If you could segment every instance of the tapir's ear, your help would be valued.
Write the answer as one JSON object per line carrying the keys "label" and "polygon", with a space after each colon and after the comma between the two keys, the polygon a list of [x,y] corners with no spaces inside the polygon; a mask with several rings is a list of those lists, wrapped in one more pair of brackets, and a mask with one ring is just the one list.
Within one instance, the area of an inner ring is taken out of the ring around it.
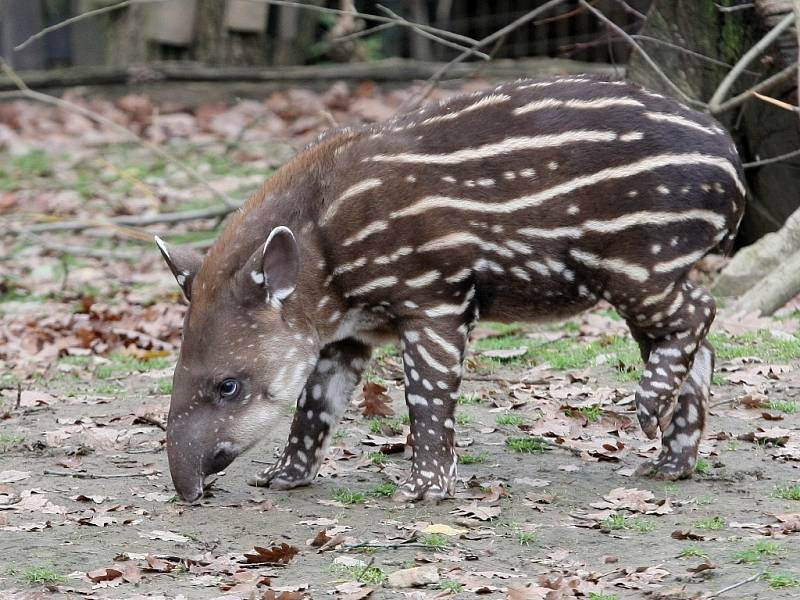
{"label": "tapir's ear", "polygon": [[291,230],[284,226],[278,226],[271,231],[265,243],[254,255],[245,268],[250,270],[246,275],[250,281],[263,288],[266,302],[273,300],[282,301],[292,294],[296,287],[299,276],[300,262],[299,247]]}
{"label": "tapir's ear", "polygon": [[191,301],[191,285],[194,278],[201,266],[203,260],[202,255],[195,250],[178,246],[172,247],[168,246],[160,237],[154,236],[157,245],[163,257],[183,291],[187,299]]}

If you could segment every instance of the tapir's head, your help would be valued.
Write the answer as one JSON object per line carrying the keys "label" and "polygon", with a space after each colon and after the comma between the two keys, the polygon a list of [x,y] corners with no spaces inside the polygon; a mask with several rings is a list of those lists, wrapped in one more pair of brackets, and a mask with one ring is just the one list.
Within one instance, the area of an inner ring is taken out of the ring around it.
{"label": "tapir's head", "polygon": [[300,252],[294,236],[287,227],[276,227],[241,266],[220,268],[188,248],[168,247],[161,239],[155,238],[163,256],[189,301],[183,332],[183,341],[174,376],[167,430],[167,449],[171,475],[178,494],[186,501],[195,501],[202,496],[204,478],[225,468],[240,454],[268,435],[278,419],[285,417],[301,392],[318,355],[318,339],[303,311],[302,303],[295,292],[300,274]]}

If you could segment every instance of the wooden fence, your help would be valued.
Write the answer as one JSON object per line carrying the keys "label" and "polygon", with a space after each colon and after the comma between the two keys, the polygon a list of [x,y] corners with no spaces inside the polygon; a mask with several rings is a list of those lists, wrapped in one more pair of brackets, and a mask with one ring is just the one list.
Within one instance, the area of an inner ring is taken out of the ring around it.
{"label": "wooden fence", "polygon": [[[136,64],[160,60],[188,60],[211,64],[252,65],[257,66],[307,64],[322,60],[346,60],[354,57],[331,51],[330,41],[337,18],[308,10],[267,4],[254,0],[172,0],[137,4],[54,31],[18,53],[12,48],[43,28],[90,9],[113,4],[110,0],[0,0],[0,54],[19,71],[71,66]],[[513,31],[495,50],[495,57],[553,56],[595,62],[625,62],[629,50],[623,42],[610,40],[604,28],[589,12],[577,10],[578,0],[569,0],[562,10],[572,13],[565,17],[545,17]],[[384,0],[380,3],[409,19],[479,39],[486,36],[545,2],[541,0]],[[422,38],[406,28],[394,27],[360,43],[361,59],[394,56],[428,60],[447,60],[455,51]],[[644,13],[653,0],[600,0],[595,4],[620,25],[633,32],[642,22],[626,5]],[[380,15],[376,0],[355,0],[357,10]],[[305,3],[339,8],[348,5],[344,0],[309,0]]]}

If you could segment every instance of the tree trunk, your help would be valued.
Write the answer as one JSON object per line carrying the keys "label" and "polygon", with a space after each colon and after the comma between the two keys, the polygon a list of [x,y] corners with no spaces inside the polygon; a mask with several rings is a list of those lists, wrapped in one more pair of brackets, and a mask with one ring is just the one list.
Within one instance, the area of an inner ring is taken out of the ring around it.
{"label": "tree trunk", "polygon": [[757,311],[762,315],[771,315],[795,296],[800,288],[800,250],[792,255],[740,298],[732,308],[733,312],[744,312],[748,313]]}
{"label": "tree trunk", "polygon": [[[759,10],[748,9],[722,13],[715,4],[732,4],[716,0],[655,0],[641,34],[670,42],[732,65],[783,15],[775,12],[788,0],[762,0],[756,3]],[[740,243],[750,243],[769,232],[777,230],[800,205],[796,191],[800,185],[800,157],[748,170],[747,179],[751,194],[739,238]],[[796,114],[754,99],[718,117],[733,133],[745,162],[775,156],[800,148],[800,128]],[[710,98],[729,69],[651,41],[642,40],[641,44],[668,76],[691,97],[705,101]],[[780,43],[766,52],[760,61],[755,61],[730,92],[735,95],[785,66],[787,42],[782,37]],[[627,75],[634,81],[667,94],[671,93],[663,82],[638,55],[633,54]],[[790,81],[782,88],[771,90],[769,96],[794,101],[795,82]]]}

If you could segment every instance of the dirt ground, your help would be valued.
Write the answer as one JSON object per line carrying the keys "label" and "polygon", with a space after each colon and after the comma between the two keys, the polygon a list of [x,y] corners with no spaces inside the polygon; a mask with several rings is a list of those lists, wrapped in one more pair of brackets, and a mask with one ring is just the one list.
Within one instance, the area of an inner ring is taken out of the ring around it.
{"label": "dirt ground", "polygon": [[[105,380],[118,388],[113,394],[99,394],[89,367],[82,365],[66,381],[58,369],[15,409],[13,389],[3,392],[7,414],[0,427],[4,440],[21,438],[0,454],[0,475],[22,470],[25,479],[0,485],[0,551],[4,568],[0,582],[4,597],[31,597],[31,590],[47,588],[23,583],[19,575],[43,566],[64,578],[51,584],[52,596],[116,598],[157,597],[215,598],[223,594],[221,587],[257,574],[271,577],[273,590],[304,591],[313,597],[325,597],[343,582],[360,578],[366,564],[387,574],[412,565],[433,565],[440,580],[413,593],[419,598],[439,595],[505,597],[512,590],[544,575],[555,589],[572,579],[592,597],[644,598],[690,598],[731,585],[763,571],[800,576],[800,535],[785,532],[774,515],[794,512],[795,530],[800,502],[776,497],[776,487],[799,482],[798,462],[774,458],[790,448],[785,438],[797,436],[800,415],[766,412],[779,426],[761,442],[736,440],[738,435],[775,428],[762,412],[721,403],[741,395],[739,384],[716,386],[713,413],[703,447],[707,465],[692,481],[668,483],[638,478],[629,473],[655,445],[642,438],[626,404],[633,383],[619,383],[612,367],[597,367],[579,372],[539,370],[534,377],[545,383],[530,385],[512,383],[526,376],[524,368],[491,370],[500,381],[467,381],[458,439],[463,451],[483,461],[460,466],[457,498],[438,505],[395,505],[387,498],[370,494],[381,484],[390,483],[410,465],[400,454],[388,454],[380,466],[367,457],[378,448],[363,444],[374,426],[351,405],[322,476],[311,486],[286,493],[248,487],[244,479],[271,459],[283,441],[289,418],[260,448],[237,460],[213,486],[213,494],[196,507],[174,502],[160,425],[169,403],[158,384],[170,375],[170,367]],[[584,444],[583,456],[558,447],[558,437],[552,437],[545,453],[519,454],[505,446],[508,435],[525,436],[519,425],[496,425],[498,414],[525,418],[526,427],[557,430],[564,425],[573,432],[565,438]],[[630,514],[621,529],[613,529],[594,506],[615,487],[652,491],[651,509],[667,514]],[[287,566],[243,566],[243,553],[283,543],[300,549]],[[757,580],[725,594],[728,598],[793,598],[798,588],[772,588]],[[586,397],[603,406],[603,417],[594,424],[575,416],[554,416],[565,403],[579,406]],[[797,396],[792,384],[775,378],[766,386],[771,403]],[[118,576],[92,583],[85,574],[100,569],[133,567],[132,583]],[[750,563],[736,562],[741,553],[766,540],[777,546]],[[323,529],[343,542],[322,552],[307,544]],[[409,591],[367,582],[374,598],[408,596]],[[605,452],[598,441],[614,437],[626,445],[622,451]],[[389,387],[396,415],[403,415],[400,388]],[[448,536],[423,533],[430,524],[446,524]],[[458,516],[453,510],[477,501],[476,510]],[[148,573],[145,556],[162,558]],[[493,508],[491,520],[480,520],[482,507]],[[518,589],[516,598],[541,597]],[[716,516],[719,529],[702,528]],[[768,440],[783,436],[783,449]],[[563,399],[546,398],[548,388]],[[678,531],[699,539],[678,539]],[[243,598],[254,589],[243,584]]]}

